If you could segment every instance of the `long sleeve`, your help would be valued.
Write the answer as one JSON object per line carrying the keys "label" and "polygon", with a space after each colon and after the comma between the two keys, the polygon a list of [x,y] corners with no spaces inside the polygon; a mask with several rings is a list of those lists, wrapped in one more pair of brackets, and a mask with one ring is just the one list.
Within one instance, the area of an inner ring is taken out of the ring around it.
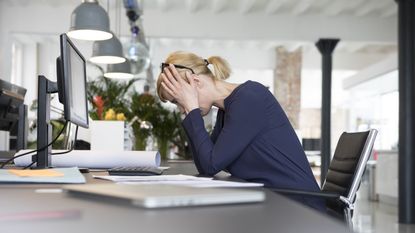
{"label": "long sleeve", "polygon": [[193,157],[193,160],[197,169],[199,172],[199,173],[203,174],[202,165],[201,167],[200,162],[197,156],[196,155],[196,149],[194,145],[192,140],[190,140],[191,137],[190,136],[187,132],[186,130],[185,130],[190,147]]}
{"label": "long sleeve", "polygon": [[224,125],[214,144],[206,131],[200,110],[196,109],[190,112],[183,121],[183,126],[194,146],[194,152],[193,156],[199,165],[198,169],[201,174],[213,175],[224,169],[240,156],[245,149],[255,137],[264,127],[265,122],[263,118],[265,109],[259,98],[254,98],[255,96],[250,95],[246,97],[240,95],[239,98],[233,99],[228,108],[226,113]]}
{"label": "long sleeve", "polygon": [[217,113],[216,122],[212,132],[210,136],[211,139],[213,143],[216,143],[216,141],[223,127],[224,113],[224,111],[220,109],[219,109]]}

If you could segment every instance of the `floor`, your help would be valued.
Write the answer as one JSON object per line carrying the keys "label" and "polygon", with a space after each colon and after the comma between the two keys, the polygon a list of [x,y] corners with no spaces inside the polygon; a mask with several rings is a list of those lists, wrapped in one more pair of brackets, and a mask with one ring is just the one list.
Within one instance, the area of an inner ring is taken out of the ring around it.
{"label": "floor", "polygon": [[401,224],[398,223],[398,209],[396,205],[382,203],[369,201],[368,189],[367,184],[362,184],[358,194],[358,198],[356,202],[356,210],[353,219],[353,225],[354,231],[364,233],[407,233],[411,232],[415,233],[415,225],[411,225]]}

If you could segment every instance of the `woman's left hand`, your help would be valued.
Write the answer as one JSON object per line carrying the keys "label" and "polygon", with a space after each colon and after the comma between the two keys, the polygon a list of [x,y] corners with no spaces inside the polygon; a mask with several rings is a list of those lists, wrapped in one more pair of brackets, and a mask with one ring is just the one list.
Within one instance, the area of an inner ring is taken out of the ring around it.
{"label": "woman's left hand", "polygon": [[168,68],[166,67],[163,71],[162,76],[163,80],[162,80],[161,84],[169,94],[173,97],[175,102],[184,108],[186,114],[190,112],[195,109],[199,108],[198,97],[198,93],[197,89],[196,84],[192,76],[189,72],[186,72],[186,77],[189,81],[189,83],[184,80],[180,75],[174,66],[171,63]]}

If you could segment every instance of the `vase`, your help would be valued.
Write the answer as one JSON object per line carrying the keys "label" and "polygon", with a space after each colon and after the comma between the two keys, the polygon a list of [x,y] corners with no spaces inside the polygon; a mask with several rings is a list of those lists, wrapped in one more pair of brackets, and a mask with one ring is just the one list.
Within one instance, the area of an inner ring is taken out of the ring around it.
{"label": "vase", "polygon": [[91,150],[120,151],[124,151],[125,139],[124,121],[103,121],[99,120],[90,122],[91,138]]}
{"label": "vase", "polygon": [[162,160],[166,160],[168,155],[169,149],[169,141],[166,139],[159,139],[161,138],[157,139],[158,150],[161,156]]}

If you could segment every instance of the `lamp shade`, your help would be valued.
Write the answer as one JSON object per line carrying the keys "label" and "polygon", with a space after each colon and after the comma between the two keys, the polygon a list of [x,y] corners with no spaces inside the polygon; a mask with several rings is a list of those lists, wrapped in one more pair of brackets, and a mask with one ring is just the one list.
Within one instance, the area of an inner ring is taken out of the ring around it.
{"label": "lamp shade", "polygon": [[83,2],[72,12],[71,19],[71,24],[69,32],[67,33],[69,37],[76,39],[85,40],[106,40],[111,38],[112,36],[109,29],[109,18],[107,12],[96,2]]}
{"label": "lamp shade", "polygon": [[129,79],[134,77],[134,76],[131,72],[131,66],[129,60],[124,61],[126,62],[115,64],[109,64],[107,67],[107,72],[103,75],[108,78],[121,79]]}
{"label": "lamp shade", "polygon": [[94,63],[105,64],[112,64],[121,63],[126,61],[126,58],[123,57],[123,50],[122,45],[118,38],[113,34],[112,38],[108,39],[109,40],[95,41],[93,44],[93,49],[92,56],[89,60]]}

